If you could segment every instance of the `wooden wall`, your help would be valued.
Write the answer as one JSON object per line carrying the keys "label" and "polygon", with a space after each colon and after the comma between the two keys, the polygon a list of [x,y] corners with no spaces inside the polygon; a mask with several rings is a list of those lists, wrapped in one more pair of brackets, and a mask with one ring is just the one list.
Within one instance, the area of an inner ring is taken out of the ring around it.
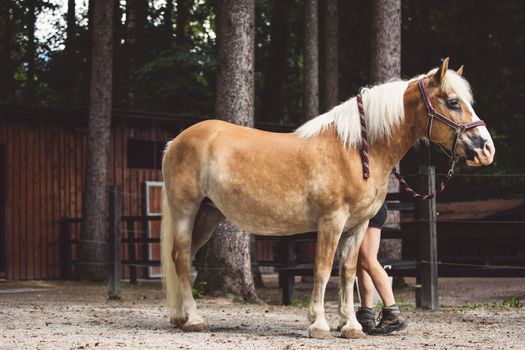
{"label": "wooden wall", "polygon": [[[5,169],[0,169],[5,175],[6,191],[5,195],[6,269],[6,277],[11,280],[40,279],[53,279],[59,277],[59,222],[62,217],[80,217],[81,213],[86,137],[86,128],[71,123],[30,118],[22,119],[0,117],[0,144],[5,145]],[[112,130],[110,161],[110,183],[120,185],[123,191],[123,215],[141,215],[143,208],[143,181],[161,181],[161,172],[157,169],[128,169],[127,164],[127,139],[167,141],[176,135],[186,124],[170,122],[168,128],[164,123],[158,124],[146,120],[140,121],[115,118]]]}
{"label": "wooden wall", "polygon": [[[43,279],[60,278],[59,229],[60,218],[76,218],[81,216],[82,194],[84,171],[87,117],[85,112],[41,110],[37,111],[1,108],[0,110],[0,143],[5,151],[5,167],[0,171],[5,178],[5,191],[0,198],[5,197],[5,271],[0,272],[0,277],[5,272],[5,278],[12,280]],[[169,116],[114,112],[111,137],[109,183],[121,186],[123,193],[123,215],[128,216],[142,215],[144,210],[144,181],[161,181],[161,170],[128,168],[127,140],[166,142],[199,120]],[[289,131],[291,127],[257,124],[259,128],[271,131]],[[144,234],[143,224],[139,223],[133,229],[140,234]],[[272,255],[271,249],[263,249],[260,254],[268,257]],[[79,235],[80,224],[72,227],[73,235]],[[137,256],[143,256],[145,251],[137,247]],[[126,247],[123,247],[123,257],[127,256]],[[144,271],[139,271],[139,276],[145,276]],[[124,276],[128,272],[125,267]]]}

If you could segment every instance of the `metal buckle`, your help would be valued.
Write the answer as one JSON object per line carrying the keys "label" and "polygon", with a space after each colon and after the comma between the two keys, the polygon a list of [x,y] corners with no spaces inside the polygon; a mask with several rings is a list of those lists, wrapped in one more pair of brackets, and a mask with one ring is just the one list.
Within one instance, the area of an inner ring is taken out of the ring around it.
{"label": "metal buckle", "polygon": [[462,133],[466,131],[466,129],[467,129],[465,124],[458,124],[456,130],[457,137],[459,138],[459,137]]}

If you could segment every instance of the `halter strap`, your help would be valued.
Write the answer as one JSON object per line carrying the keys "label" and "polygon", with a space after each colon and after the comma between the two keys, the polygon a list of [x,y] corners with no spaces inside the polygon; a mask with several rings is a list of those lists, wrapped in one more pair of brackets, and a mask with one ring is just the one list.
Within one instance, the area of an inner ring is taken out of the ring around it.
{"label": "halter strap", "polygon": [[[457,159],[456,150],[458,140],[462,133],[469,129],[479,126],[484,126],[485,124],[481,119],[467,124],[458,124],[444,116],[435,110],[430,100],[428,93],[424,84],[424,77],[418,81],[418,85],[427,110],[428,118],[428,137],[432,142],[431,133],[434,118],[435,118],[454,129],[454,138],[452,146],[451,165],[445,177],[442,181],[439,187],[435,192],[425,195],[418,193],[410,187],[406,181],[394,166],[392,172],[398,180],[405,191],[415,199],[420,200],[432,199],[441,193],[445,188],[453,174],[454,170],[454,166]],[[368,152],[369,146],[367,138],[367,130],[364,107],[361,94],[358,94],[356,99],[360,117],[361,131],[362,139],[360,152],[363,168],[363,177],[366,181],[370,176],[369,159]]]}
{"label": "halter strap", "polygon": [[451,149],[451,153],[449,156],[453,161],[457,160],[456,150],[457,144],[458,139],[465,131],[473,128],[479,126],[486,126],[485,122],[481,120],[477,120],[473,122],[465,124],[458,124],[436,111],[431,102],[426,88],[424,82],[424,78],[420,78],[418,82],[418,86],[420,91],[427,110],[428,118],[429,116],[428,122],[427,133],[428,137],[432,142],[431,134],[434,117],[435,118],[442,122],[453,129],[454,129],[454,137]]}

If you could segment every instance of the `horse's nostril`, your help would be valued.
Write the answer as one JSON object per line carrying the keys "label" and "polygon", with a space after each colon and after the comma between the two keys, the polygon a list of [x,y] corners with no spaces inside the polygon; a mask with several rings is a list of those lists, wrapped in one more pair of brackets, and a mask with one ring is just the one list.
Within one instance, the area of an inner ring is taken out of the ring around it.
{"label": "horse's nostril", "polygon": [[494,152],[494,147],[492,143],[490,142],[486,142],[483,148],[483,152],[484,154],[487,158],[491,156],[493,156]]}

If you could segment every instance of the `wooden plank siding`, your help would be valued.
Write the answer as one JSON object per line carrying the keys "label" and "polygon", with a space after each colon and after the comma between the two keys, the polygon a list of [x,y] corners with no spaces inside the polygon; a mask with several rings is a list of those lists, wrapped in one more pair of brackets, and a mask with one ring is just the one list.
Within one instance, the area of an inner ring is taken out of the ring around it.
{"label": "wooden plank siding", "polygon": [[[4,173],[6,185],[5,202],[6,278],[10,280],[45,279],[59,279],[59,222],[62,217],[81,217],[82,189],[84,177],[86,136],[86,128],[69,123],[32,120],[17,120],[0,116],[0,144],[5,146],[5,169],[0,169]],[[143,211],[144,196],[142,184],[146,181],[161,181],[162,177],[160,169],[127,169],[127,141],[131,139],[166,142],[180,132],[183,128],[195,122],[170,123],[170,127],[149,122],[139,123],[117,120],[112,128],[109,170],[109,183],[121,186],[123,193],[123,215],[141,215]],[[143,225],[138,224],[137,229],[142,233],[146,231]],[[79,235],[79,227],[74,227],[74,234]],[[123,257],[127,257],[127,249],[123,248]]]}
{"label": "wooden plank siding", "polygon": [[[40,110],[41,111],[8,109],[1,107],[0,112],[0,145],[4,145],[5,155],[5,169],[0,169],[5,179],[5,262],[6,268],[5,275],[8,280],[55,279],[60,277],[59,225],[60,219],[66,217],[73,218],[81,216],[86,150],[87,119],[85,112]],[[144,181],[162,181],[161,169],[144,169],[128,168],[128,140],[166,142],[186,128],[200,120],[159,115],[114,112],[110,144],[109,183],[121,186],[123,194],[123,216],[138,216],[144,214]],[[135,223],[134,228],[138,236],[147,234],[145,223]],[[270,247],[257,246],[259,253],[268,259],[273,255]],[[289,131],[291,127],[283,127],[275,125],[264,125],[263,129],[274,131]],[[147,247],[136,246],[136,255],[138,259],[146,257]],[[80,225],[72,225],[72,232],[77,238],[80,232]],[[122,247],[122,259],[129,257],[127,247]],[[148,269],[139,269],[138,276],[145,277]],[[124,276],[128,276],[128,269],[124,268]],[[127,234],[127,227],[123,227],[123,233]]]}

